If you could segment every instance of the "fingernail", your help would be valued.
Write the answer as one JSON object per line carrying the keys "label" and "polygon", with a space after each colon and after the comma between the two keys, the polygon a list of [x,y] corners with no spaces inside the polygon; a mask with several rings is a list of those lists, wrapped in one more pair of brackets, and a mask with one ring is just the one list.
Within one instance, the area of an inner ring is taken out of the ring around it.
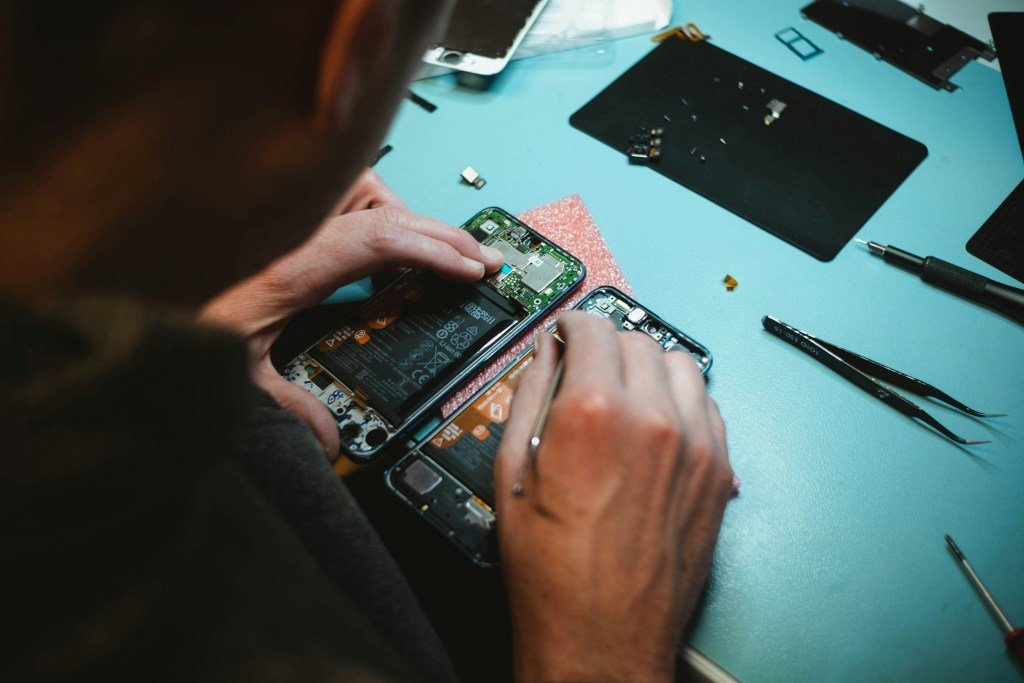
{"label": "fingernail", "polygon": [[486,260],[500,260],[504,261],[504,257],[501,251],[495,248],[481,244],[480,249],[481,253]]}
{"label": "fingernail", "polygon": [[464,261],[466,265],[474,270],[483,271],[484,269],[484,265],[478,261],[471,259],[467,257],[463,257],[463,261]]}

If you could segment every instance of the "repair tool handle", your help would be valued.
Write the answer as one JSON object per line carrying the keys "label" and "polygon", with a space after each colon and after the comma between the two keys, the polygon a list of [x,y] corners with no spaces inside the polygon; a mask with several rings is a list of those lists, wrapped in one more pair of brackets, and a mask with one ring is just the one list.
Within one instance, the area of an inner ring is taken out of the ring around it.
{"label": "repair tool handle", "polygon": [[1004,641],[1008,649],[1024,663],[1024,627],[1018,627],[1005,634]]}
{"label": "repair tool handle", "polygon": [[914,403],[876,381],[835,354],[814,337],[770,316],[764,316],[761,321],[766,330],[801,350],[858,387],[906,416],[924,423],[952,441],[964,445],[975,445],[983,442],[963,439],[945,427],[929,414]]}
{"label": "repair tool handle", "polygon": [[1024,290],[993,281],[983,276],[938,258],[930,256],[924,259],[920,274],[921,280],[996,310],[1024,325]]}

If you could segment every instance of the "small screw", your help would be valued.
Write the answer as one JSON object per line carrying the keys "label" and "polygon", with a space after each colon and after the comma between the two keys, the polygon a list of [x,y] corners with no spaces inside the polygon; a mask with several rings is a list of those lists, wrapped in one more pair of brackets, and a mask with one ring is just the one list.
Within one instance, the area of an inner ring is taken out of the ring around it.
{"label": "small screw", "polygon": [[672,121],[672,119],[666,114],[667,115],[663,115],[663,118],[666,122],[671,123]]}
{"label": "small screw", "polygon": [[717,84],[721,82],[721,81],[720,77],[717,76],[713,78],[713,81]]}
{"label": "small screw", "polygon": [[695,147],[693,147],[690,152],[690,155],[693,156],[696,154],[697,150],[697,148]]}
{"label": "small screw", "polygon": [[742,107],[744,111],[750,111],[749,106],[744,104]]}
{"label": "small screw", "polygon": [[707,159],[705,155],[703,154],[702,153],[699,157],[699,160],[701,164],[705,164]]}
{"label": "small screw", "polygon": [[727,143],[725,139],[724,138],[720,138],[720,140],[721,144],[726,145]]}
{"label": "small screw", "polygon": [[691,115],[691,117],[692,123],[696,123],[698,118],[696,114]]}
{"label": "small screw", "polygon": [[681,98],[680,101],[684,106],[688,106],[688,102],[686,98]]}
{"label": "small screw", "polygon": [[744,83],[741,81],[739,81],[738,84],[738,89],[742,90],[744,87]]}
{"label": "small screw", "polygon": [[761,89],[760,87],[760,91],[762,94],[766,93],[766,89],[762,87]]}

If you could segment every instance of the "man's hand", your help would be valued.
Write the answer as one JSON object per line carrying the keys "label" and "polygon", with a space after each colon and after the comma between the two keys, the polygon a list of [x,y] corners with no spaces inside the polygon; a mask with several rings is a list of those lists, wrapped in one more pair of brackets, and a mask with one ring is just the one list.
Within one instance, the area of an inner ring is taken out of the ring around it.
{"label": "man's hand", "polygon": [[565,342],[563,382],[551,407],[540,450],[524,482],[523,498],[510,493],[522,463],[536,416],[550,386],[558,355],[552,337],[539,334],[535,359],[517,388],[495,471],[500,549],[513,619],[517,680],[632,681],[670,681],[681,636],[705,581],[724,509],[733,489],[723,423],[716,405],[706,394],[703,379],[689,353],[664,353],[650,338],[639,333],[616,333],[608,321],[582,313],[567,313],[558,324]]}
{"label": "man's hand", "polygon": [[345,213],[327,219],[307,242],[252,277],[236,285],[207,304],[200,315],[203,320],[230,327],[248,339],[254,380],[282,405],[312,427],[330,460],[336,460],[340,443],[336,421],[325,406],[312,395],[281,377],[271,365],[269,351],[291,316],[319,303],[340,287],[390,267],[423,267],[451,280],[471,282],[500,267],[504,259],[499,251],[479,244],[468,232],[408,211],[373,171],[366,171],[334,209]]}

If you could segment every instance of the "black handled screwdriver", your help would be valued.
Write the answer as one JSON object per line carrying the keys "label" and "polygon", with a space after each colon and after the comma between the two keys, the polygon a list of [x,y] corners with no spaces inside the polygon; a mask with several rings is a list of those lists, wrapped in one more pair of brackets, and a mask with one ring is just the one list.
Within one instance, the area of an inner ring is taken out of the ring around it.
{"label": "black handled screwdriver", "polygon": [[874,254],[883,258],[886,262],[919,275],[920,279],[930,284],[993,309],[1024,325],[1024,290],[997,282],[943,260],[930,256],[923,258],[890,245],[884,246],[874,242],[857,239],[855,240],[864,245]]}

